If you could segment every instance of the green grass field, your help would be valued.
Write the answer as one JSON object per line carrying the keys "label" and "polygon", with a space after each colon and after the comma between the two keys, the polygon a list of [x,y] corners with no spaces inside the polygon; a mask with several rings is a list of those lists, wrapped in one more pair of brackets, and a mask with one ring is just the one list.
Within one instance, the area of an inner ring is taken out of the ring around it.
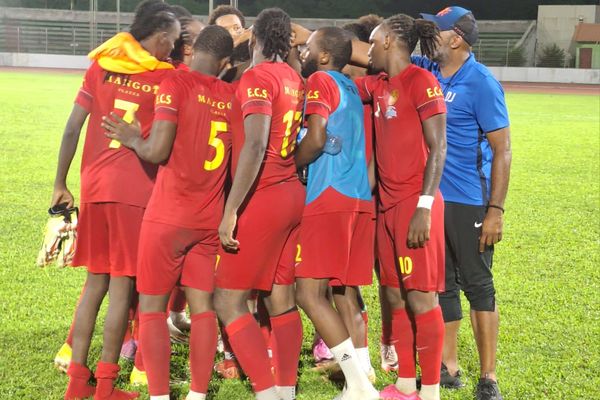
{"label": "green grass field", "polygon": [[[498,356],[498,377],[505,399],[600,399],[600,248],[599,181],[600,98],[593,96],[508,94],[513,136],[513,167],[506,216],[504,241],[497,248],[494,267],[501,313],[501,331]],[[85,273],[81,270],[51,268],[40,270],[34,264],[51,195],[58,150],[63,128],[81,78],[78,74],[17,73],[0,71],[0,228],[4,233],[0,238],[0,302],[2,309],[0,316],[0,399],[61,399],[67,382],[67,377],[53,368],[52,359],[65,338]],[[305,343],[301,364],[299,399],[332,399],[339,389],[311,370],[309,345],[312,326],[305,322]],[[469,387],[457,392],[442,391],[442,399],[470,400],[478,372],[478,361],[469,323],[466,319],[461,331],[460,360]],[[215,380],[211,384],[211,399],[251,399],[252,395],[248,382]],[[374,364],[378,365],[379,317],[376,288],[365,289],[370,315],[371,356]],[[177,345],[172,373],[178,379],[187,380],[186,349]],[[100,318],[90,356],[90,366],[99,358],[102,322]],[[78,193],[79,153],[69,178],[71,191]],[[378,372],[378,388],[393,382],[394,376]],[[131,365],[124,363],[120,385],[126,385]],[[187,393],[187,385],[174,387],[174,393],[181,398]]]}

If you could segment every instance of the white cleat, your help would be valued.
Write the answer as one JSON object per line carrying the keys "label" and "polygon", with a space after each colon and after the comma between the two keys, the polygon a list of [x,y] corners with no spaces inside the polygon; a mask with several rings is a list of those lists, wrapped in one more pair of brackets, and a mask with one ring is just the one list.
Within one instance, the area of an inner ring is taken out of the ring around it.
{"label": "white cleat", "polygon": [[381,343],[380,345],[381,367],[385,372],[398,371],[398,358],[397,354],[393,345],[388,345]]}

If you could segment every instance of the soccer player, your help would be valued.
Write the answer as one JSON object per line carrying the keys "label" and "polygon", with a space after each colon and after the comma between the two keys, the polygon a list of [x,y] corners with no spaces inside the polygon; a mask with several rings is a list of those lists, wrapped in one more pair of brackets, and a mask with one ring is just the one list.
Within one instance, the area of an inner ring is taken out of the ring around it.
{"label": "soccer player", "polygon": [[[419,41],[422,53],[432,55],[439,32],[433,23],[421,19],[417,21],[406,15],[396,15],[387,19],[372,32],[369,56],[372,68],[383,73],[361,78],[357,82],[363,101],[372,102],[374,109],[376,140],[375,150],[379,183],[379,202],[377,226],[377,247],[383,291],[392,307],[392,332],[399,361],[398,380],[381,392],[384,399],[406,399],[439,400],[439,382],[444,330],[442,313],[438,303],[438,293],[444,290],[443,200],[438,188],[444,164],[446,148],[445,131],[445,106],[442,93],[434,76],[427,71],[411,64],[410,55]],[[417,394],[416,381],[415,347],[422,373],[422,389]]]}
{"label": "soccer player", "polygon": [[[217,230],[223,208],[225,183],[230,144],[230,115],[234,86],[215,78],[227,64],[234,43],[225,28],[211,25],[202,31],[195,43],[191,72],[183,71],[164,81],[158,90],[154,123],[150,137],[146,141],[131,131],[109,133],[108,136],[135,150],[142,159],[155,163],[164,163],[159,170],[157,181],[144,216],[140,237],[137,287],[140,294],[140,339],[151,399],[169,399],[169,362],[171,353],[166,312],[171,291],[179,281],[184,288],[191,312],[190,364],[192,379],[188,400],[205,400],[212,369],[217,337],[216,318],[212,305],[213,281],[219,243]],[[107,120],[106,127],[112,132],[111,122]]]}
{"label": "soccer player", "polygon": [[[233,119],[232,168],[234,176],[219,232],[224,251],[220,251],[220,262],[216,272],[215,306],[219,318],[224,325],[232,347],[241,366],[250,379],[257,398],[261,400],[294,399],[298,361],[302,339],[302,328],[294,297],[294,258],[296,254],[298,227],[301,219],[305,195],[304,189],[297,176],[293,153],[302,115],[304,89],[301,77],[284,61],[290,49],[291,29],[289,16],[279,8],[264,9],[258,16],[252,32],[253,67],[244,73],[237,89],[233,105]],[[270,316],[273,336],[275,380],[272,374],[265,340],[257,323],[248,309],[246,302],[253,288],[261,291]]]}
{"label": "soccer player", "polygon": [[441,31],[439,45],[432,59],[412,58],[419,65],[431,70],[440,82],[448,109],[447,133],[448,139],[448,156],[440,186],[445,202],[446,270],[446,291],[439,296],[446,325],[442,371],[442,384],[448,387],[461,387],[457,350],[458,331],[462,317],[460,290],[464,291],[471,308],[470,316],[480,358],[480,376],[475,397],[479,400],[502,400],[496,379],[496,352],[499,322],[492,271],[493,246],[502,239],[504,205],[510,176],[511,150],[509,119],[502,87],[489,70],[474,59],[471,49],[478,39],[477,23],[472,13],[464,8],[452,6],[441,11],[436,15],[423,14],[424,18],[434,21]]}
{"label": "soccer player", "polygon": [[[84,290],[76,312],[73,330],[73,355],[68,371],[69,381],[65,399],[85,398],[95,394],[95,399],[116,399],[135,398],[138,394],[130,394],[113,388],[119,369],[117,362],[125,331],[136,269],[137,241],[143,213],[154,183],[156,167],[140,161],[134,152],[105,137],[101,125],[101,117],[115,110],[129,120],[135,113],[141,123],[143,133],[147,135],[152,120],[155,91],[162,80],[173,71],[173,66],[165,61],[180,33],[180,26],[169,5],[158,0],[147,0],[138,5],[129,33],[119,33],[88,55],[95,61],[87,71],[67,124],[62,141],[52,200],[52,205],[64,203],[73,205],[73,197],[66,185],[66,177],[75,152],[83,122],[89,117],[81,168],[81,200],[78,231],[78,243],[72,266],[86,265],[88,271]],[[86,365],[89,348],[99,308],[107,292],[111,296],[104,327],[104,340],[101,358],[95,373],[97,384],[96,388],[89,385],[90,372]]]}
{"label": "soccer player", "polygon": [[[355,84],[340,72],[350,60],[352,45],[349,35],[340,28],[320,28],[311,35],[301,56],[303,77],[307,78],[305,116],[307,123],[307,133],[300,144],[296,154],[296,165],[301,168],[308,165],[307,195],[300,233],[300,255],[296,270],[297,299],[330,349],[345,375],[346,388],[340,399],[379,399],[379,395],[367,378],[371,368],[368,349],[365,345],[365,330],[358,298],[358,286],[371,284],[372,278],[373,254],[373,208],[367,169],[363,107]],[[329,284],[333,285],[333,296],[338,312],[326,298]],[[337,149],[333,149],[333,142],[337,142]]]}

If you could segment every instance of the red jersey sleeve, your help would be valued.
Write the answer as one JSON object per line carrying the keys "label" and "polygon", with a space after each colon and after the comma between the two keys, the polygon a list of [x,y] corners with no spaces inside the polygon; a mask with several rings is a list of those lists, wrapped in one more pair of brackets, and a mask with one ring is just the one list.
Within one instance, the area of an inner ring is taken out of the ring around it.
{"label": "red jersey sleeve", "polygon": [[174,78],[170,78],[161,83],[156,96],[154,112],[154,121],[169,121],[177,124],[179,107],[182,100],[181,89],[181,85],[178,85],[179,79]]}
{"label": "red jersey sleeve", "polygon": [[337,109],[340,99],[339,89],[334,79],[328,73],[319,71],[311,75],[308,79],[306,86],[306,115],[317,114],[321,116],[327,120],[332,113]]}
{"label": "red jersey sleeve", "polygon": [[96,82],[98,80],[98,76],[102,70],[100,68],[97,63],[93,63],[87,70],[84,76],[81,88],[79,90],[75,100],[75,103],[79,105],[83,108],[90,114],[92,105],[94,97]]}
{"label": "red jersey sleeve", "polygon": [[437,114],[446,113],[446,107],[443,93],[435,76],[429,72],[421,68],[415,67],[418,68],[412,79],[411,92],[411,97],[422,121],[424,121]]}
{"label": "red jersey sleeve", "polygon": [[257,73],[253,68],[242,75],[238,86],[237,93],[241,106],[243,118],[251,114],[262,114],[272,116],[272,103],[275,96],[273,82],[263,73]]}

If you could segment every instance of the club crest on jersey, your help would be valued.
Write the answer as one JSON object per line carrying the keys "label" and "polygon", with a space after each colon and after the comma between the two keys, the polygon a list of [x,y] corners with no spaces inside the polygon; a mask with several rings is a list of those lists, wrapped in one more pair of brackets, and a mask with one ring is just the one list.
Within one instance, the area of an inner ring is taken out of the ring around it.
{"label": "club crest on jersey", "polygon": [[389,94],[389,96],[387,102],[387,106],[385,114],[385,119],[389,119],[397,117],[397,111],[395,107],[394,106],[399,98],[399,94],[397,90],[392,90]]}

